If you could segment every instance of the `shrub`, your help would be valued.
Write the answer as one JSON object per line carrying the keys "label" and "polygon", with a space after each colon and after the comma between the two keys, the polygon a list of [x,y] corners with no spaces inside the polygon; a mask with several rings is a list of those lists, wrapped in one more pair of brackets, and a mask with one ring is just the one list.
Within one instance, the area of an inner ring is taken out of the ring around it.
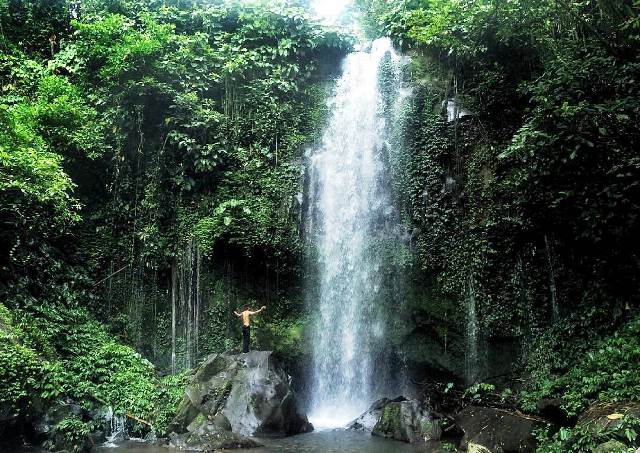
{"label": "shrub", "polygon": [[177,412],[178,407],[183,397],[186,384],[187,371],[180,374],[166,376],[160,380],[159,386],[154,401],[154,409],[153,424],[155,432],[158,436],[164,436],[168,435],[168,427]]}
{"label": "shrub", "polygon": [[525,408],[531,410],[535,409],[535,402],[542,397],[561,397],[563,402],[562,407],[569,416],[576,415],[593,401],[605,401],[612,402],[624,400],[640,400],[640,317],[625,325],[613,335],[599,342],[597,346],[586,353],[574,367],[564,374],[557,377],[549,376],[535,381],[535,387],[532,391],[523,392]]}
{"label": "shrub", "polygon": [[63,450],[71,452],[80,452],[89,450],[89,438],[91,434],[96,428],[95,423],[91,422],[86,422],[74,415],[69,415],[58,423],[53,429],[53,435],[49,440],[45,442],[45,447],[54,450]]}
{"label": "shrub", "polygon": [[537,451],[541,453],[558,453],[581,452],[593,451],[598,445],[614,440],[619,442],[625,445],[625,449],[615,452],[618,453],[634,453],[636,448],[640,445],[638,441],[638,432],[640,432],[640,419],[630,416],[624,416],[620,422],[603,427],[600,426],[596,427],[583,425],[571,429],[567,428],[561,428],[558,432],[551,436],[547,430],[541,430],[536,433],[539,443]]}
{"label": "shrub", "polygon": [[0,304],[0,409],[5,415],[16,416],[21,416],[30,414],[39,400],[45,401],[57,395],[59,390],[56,384],[55,372],[51,364],[39,358],[35,351],[21,344],[18,335],[20,331],[13,326],[11,312],[4,305]]}

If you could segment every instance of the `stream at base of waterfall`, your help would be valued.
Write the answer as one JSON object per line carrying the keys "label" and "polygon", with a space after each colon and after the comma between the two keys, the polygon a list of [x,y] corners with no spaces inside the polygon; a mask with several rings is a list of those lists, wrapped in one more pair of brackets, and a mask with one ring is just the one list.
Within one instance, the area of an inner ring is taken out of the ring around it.
{"label": "stream at base of waterfall", "polygon": [[[259,448],[231,450],[235,452],[262,453],[289,452],[294,453],[342,453],[346,452],[355,453],[413,453],[417,452],[430,453],[443,453],[447,451],[441,442],[432,442],[418,445],[403,443],[396,441],[375,437],[365,433],[340,429],[324,430],[311,433],[298,435],[281,439],[258,439],[264,446]],[[173,450],[163,446],[156,446],[134,441],[129,441],[118,445],[116,448],[102,446],[94,448],[93,453],[169,453],[180,450]]]}

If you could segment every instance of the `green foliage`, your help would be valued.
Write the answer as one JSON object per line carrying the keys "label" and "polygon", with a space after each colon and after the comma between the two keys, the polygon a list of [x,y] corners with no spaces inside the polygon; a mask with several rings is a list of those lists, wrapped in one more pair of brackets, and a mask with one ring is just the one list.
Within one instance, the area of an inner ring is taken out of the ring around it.
{"label": "green foliage", "polygon": [[441,445],[441,449],[446,452],[450,452],[454,453],[458,451],[458,450],[455,444],[447,442],[445,442]]}
{"label": "green foliage", "polygon": [[305,323],[303,319],[274,319],[267,322],[263,325],[257,335],[258,346],[260,349],[273,350],[288,363],[292,363],[304,356],[310,352],[304,341],[304,337]]}
{"label": "green foliage", "polygon": [[[523,358],[534,382],[568,370],[568,364],[590,347],[594,338],[584,332],[609,335],[616,324],[621,305],[634,299],[640,252],[634,241],[638,228],[638,164],[636,154],[639,92],[631,81],[639,76],[638,58],[639,34],[635,25],[640,12],[635,2],[520,1],[464,0],[459,2],[410,0],[396,2],[358,0],[369,35],[388,35],[413,57],[411,72],[416,89],[407,113],[401,142],[407,152],[390,158],[396,195],[406,227],[417,231],[414,257],[426,276],[426,298],[420,309],[434,317],[443,310],[456,331],[464,331],[464,305],[473,293],[484,342],[508,337],[523,344]],[[443,103],[451,99],[474,114],[449,123],[445,118]],[[633,382],[618,382],[622,393]]]}
{"label": "green foliage", "polygon": [[[33,415],[34,411],[41,411],[60,398],[70,398],[86,409],[110,407],[118,414],[127,414],[151,422],[158,434],[165,434],[184,390],[184,373],[159,379],[152,364],[131,348],[118,343],[83,309],[54,308],[46,305],[35,313],[31,310],[11,311],[0,305],[1,324],[0,369],[2,380],[0,387],[0,405],[9,415]],[[82,420],[71,417],[56,425],[51,441],[59,448],[81,447],[90,432],[96,430],[95,421]],[[149,428],[142,424],[134,424],[133,431],[143,433]],[[14,318],[20,320],[14,325],[10,320]]]}
{"label": "green foliage", "polygon": [[[202,293],[201,324],[210,327],[200,333],[200,355],[234,346],[239,334],[230,328],[232,304],[263,297],[274,275],[273,310],[280,319],[301,304],[283,293],[302,265],[301,241],[297,223],[301,208],[296,196],[302,189],[300,156],[303,148],[317,138],[324,117],[328,80],[339,58],[352,47],[352,38],[314,23],[303,10],[280,3],[208,2],[82,1],[80,19],[70,20],[67,1],[0,1],[0,293],[10,308],[0,310],[2,384],[0,388],[2,411],[23,416],[43,413],[53,399],[70,398],[86,409],[111,406],[117,414],[128,414],[151,422],[158,434],[166,435],[185,383],[182,375],[159,379],[153,366],[133,346],[164,365],[171,347],[170,287],[172,268],[186,276],[187,246],[217,271],[211,293]],[[84,418],[67,417],[54,428],[50,448],[83,449],[94,426]],[[300,350],[301,320],[276,322],[264,340],[294,357]],[[259,280],[241,293],[237,269],[266,269],[265,286]],[[185,353],[185,340],[178,332],[178,355]],[[136,432],[148,429],[144,424],[134,424]]]}
{"label": "green foliage", "polygon": [[562,407],[569,416],[577,415],[594,401],[615,402],[626,400],[638,400],[640,393],[640,319],[636,319],[622,327],[613,335],[602,340],[581,355],[579,360],[569,369],[559,375],[538,373],[532,383],[532,390],[523,392],[525,409],[533,411],[538,399],[545,397],[561,397]]}
{"label": "green foliage", "polygon": [[[70,195],[73,184],[62,169],[60,156],[47,150],[45,143],[35,132],[35,124],[28,111],[0,106],[0,193],[2,197],[3,215],[15,217],[13,226],[17,228],[44,228],[55,229],[68,222],[79,219],[74,212],[74,205]],[[51,217],[50,221],[42,224],[46,217]]]}
{"label": "green foliage", "polygon": [[[542,430],[537,433],[539,444],[536,451],[542,453],[557,453],[593,451],[598,446],[607,442],[617,441],[612,445],[616,448],[602,450],[603,452],[628,453],[634,453],[639,445],[640,419],[631,415],[625,415],[620,421],[603,426],[581,425],[574,428],[562,428],[556,433],[552,435],[547,430]],[[618,447],[621,443],[625,447]]]}
{"label": "green foliage", "polygon": [[34,410],[34,405],[38,403],[39,390],[44,390],[41,395],[45,397],[54,396],[50,390],[48,370],[43,369],[42,364],[34,351],[27,348],[12,340],[7,335],[0,333],[1,342],[0,347],[0,406],[7,415],[13,416],[28,415]]}
{"label": "green foliage", "polygon": [[95,422],[86,422],[74,415],[69,415],[54,426],[51,439],[45,442],[44,446],[49,449],[56,450],[64,449],[65,451],[76,452],[82,452],[87,450],[89,443],[89,436],[97,427]]}
{"label": "green foliage", "polygon": [[[52,290],[56,303],[89,305],[112,326],[110,330],[158,361],[168,353],[170,325],[166,276],[173,263],[182,261],[184,246],[195,240],[199,251],[207,261],[221,252],[235,261],[248,260],[284,281],[300,271],[302,246],[297,224],[301,209],[295,195],[302,190],[300,157],[302,148],[317,138],[325,113],[326,79],[353,41],[343,33],[318,25],[302,9],[279,4],[111,1],[82,1],[80,19],[69,21],[68,2],[3,2],[0,8],[0,162],[3,223],[0,227],[0,237],[7,247],[0,250],[1,276],[10,283],[0,291],[21,305]],[[55,337],[47,306],[32,311],[26,340],[49,359],[61,352],[48,341]],[[221,329],[207,332],[202,342],[207,352],[233,345],[228,325],[228,301],[207,307],[207,321]],[[94,390],[92,380],[107,378],[86,369],[77,392]],[[114,343],[90,349],[94,359],[101,359],[118,346]],[[77,352],[63,345],[74,372],[86,365],[76,360]],[[109,356],[107,363],[129,360],[122,356]],[[147,328],[162,329],[149,336],[141,335]],[[144,404],[128,401],[144,412]]]}
{"label": "green foliage", "polygon": [[59,388],[55,380],[54,365],[41,359],[35,351],[21,343],[23,332],[20,328],[14,325],[12,312],[2,304],[0,304],[0,407],[4,414],[13,417],[32,415],[34,411],[54,398],[59,395]]}
{"label": "green foliage", "polygon": [[495,385],[486,383],[476,383],[464,390],[463,397],[471,400],[471,402],[476,403],[480,402],[482,399],[484,394],[495,391],[496,389]]}
{"label": "green foliage", "polygon": [[113,407],[115,412],[127,412],[143,419],[151,419],[153,412],[153,401],[156,390],[155,373],[152,365],[129,347],[118,344],[112,341],[101,342],[96,337],[90,346],[86,344],[84,352],[65,361],[64,376],[64,392],[75,399],[94,400],[106,403]]}
{"label": "green foliage", "polygon": [[[0,74],[2,78],[2,89],[0,93],[0,198],[3,221],[0,225],[0,274],[9,281],[18,280],[22,286],[34,284],[36,279],[44,286],[56,285],[63,278],[78,280],[79,274],[63,264],[60,248],[70,253],[73,247],[64,243],[68,236],[80,223],[80,204],[74,191],[77,185],[72,179],[79,171],[86,175],[86,169],[80,169],[90,156],[94,157],[102,153],[101,124],[95,119],[96,111],[88,106],[80,92],[65,77],[54,75],[42,65],[19,52],[12,52],[0,57]],[[13,298],[12,291],[25,296],[14,288],[5,297]],[[2,287],[3,294],[8,288]]]}
{"label": "green foliage", "polygon": [[187,384],[187,379],[188,371],[183,373],[167,376],[160,380],[159,390],[154,401],[154,415],[153,420],[154,432],[160,437],[168,435],[168,428],[176,414],[179,405],[184,395],[184,390]]}
{"label": "green foliage", "polygon": [[15,45],[26,51],[34,52],[40,55],[50,55],[57,50],[60,34],[65,32],[69,21],[68,0],[35,0],[31,1],[11,0],[2,0],[0,4],[0,45],[5,46],[9,44]]}
{"label": "green foliage", "polygon": [[[247,258],[251,267],[271,269],[288,279],[300,270],[302,245],[297,223],[301,209],[295,195],[302,190],[299,158],[302,147],[317,138],[324,111],[325,85],[317,80],[351,45],[347,36],[319,27],[297,8],[235,4],[145,4],[118,2],[118,8],[97,3],[87,5],[87,12],[50,66],[70,76],[97,108],[99,122],[111,125],[108,146],[101,160],[112,181],[106,193],[92,188],[88,195],[102,198],[85,225],[97,231],[87,252],[94,258],[95,270],[133,265],[108,283],[111,307],[130,307],[131,284],[144,288],[143,300],[158,298],[158,320],[165,329],[170,327],[166,294],[167,279],[160,280],[174,261],[179,262],[194,238],[203,257],[208,261],[233,256],[230,270]],[[209,307],[207,322],[217,326],[201,343],[224,348],[229,314],[226,303]],[[130,334],[135,345],[166,354],[168,330],[160,331],[152,345],[143,335],[142,320],[132,316]]]}

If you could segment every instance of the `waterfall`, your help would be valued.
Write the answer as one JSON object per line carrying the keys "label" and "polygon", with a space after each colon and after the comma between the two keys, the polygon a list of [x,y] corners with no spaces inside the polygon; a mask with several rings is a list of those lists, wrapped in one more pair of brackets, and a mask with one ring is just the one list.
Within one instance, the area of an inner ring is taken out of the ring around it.
{"label": "waterfall", "polygon": [[559,310],[557,301],[555,277],[555,273],[551,251],[547,235],[544,235],[545,250],[548,263],[549,279],[549,285],[553,320],[557,321],[559,317]]}
{"label": "waterfall", "polygon": [[487,376],[488,368],[487,346],[479,324],[477,309],[477,301],[476,286],[473,275],[469,274],[467,282],[465,286],[465,293],[466,335],[465,360],[465,380],[467,384],[471,384],[481,382]]}
{"label": "waterfall", "polygon": [[[194,364],[198,354],[198,349],[201,289],[201,254],[196,239],[192,237],[186,244],[183,252],[172,267],[171,278],[171,369],[173,373],[183,368],[191,368]],[[182,365],[178,365],[178,353],[182,358]]]}
{"label": "waterfall", "polygon": [[176,305],[177,299],[176,295],[177,293],[177,271],[174,263],[171,268],[171,371],[174,375],[176,371],[176,343],[177,321],[177,309]]}
{"label": "waterfall", "polygon": [[384,337],[387,320],[385,314],[382,296],[386,285],[382,274],[386,263],[381,249],[396,250],[396,238],[391,232],[396,225],[397,212],[391,203],[390,186],[386,161],[391,153],[391,128],[399,97],[407,94],[401,87],[402,58],[395,53],[388,38],[373,41],[370,51],[355,52],[346,57],[334,94],[328,104],[331,114],[320,146],[310,154],[308,200],[308,228],[314,252],[318,283],[310,305],[316,317],[312,330],[312,397],[309,410],[315,426],[339,426],[360,415],[383,390],[387,379]]}
{"label": "waterfall", "polygon": [[466,327],[465,371],[465,381],[470,384],[476,381],[479,376],[479,353],[478,322],[476,308],[476,299],[474,286],[472,276],[469,276],[465,297]]}

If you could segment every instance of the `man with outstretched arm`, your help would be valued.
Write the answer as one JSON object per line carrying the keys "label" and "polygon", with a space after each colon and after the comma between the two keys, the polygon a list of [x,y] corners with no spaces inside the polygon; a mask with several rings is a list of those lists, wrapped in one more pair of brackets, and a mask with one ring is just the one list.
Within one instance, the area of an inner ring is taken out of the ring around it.
{"label": "man with outstretched arm", "polygon": [[234,311],[234,314],[238,317],[242,319],[243,329],[242,327],[243,337],[243,353],[249,353],[250,335],[250,316],[258,314],[265,310],[266,310],[266,306],[262,306],[259,310],[255,311],[249,310],[249,305],[244,305],[243,310],[241,313]]}

